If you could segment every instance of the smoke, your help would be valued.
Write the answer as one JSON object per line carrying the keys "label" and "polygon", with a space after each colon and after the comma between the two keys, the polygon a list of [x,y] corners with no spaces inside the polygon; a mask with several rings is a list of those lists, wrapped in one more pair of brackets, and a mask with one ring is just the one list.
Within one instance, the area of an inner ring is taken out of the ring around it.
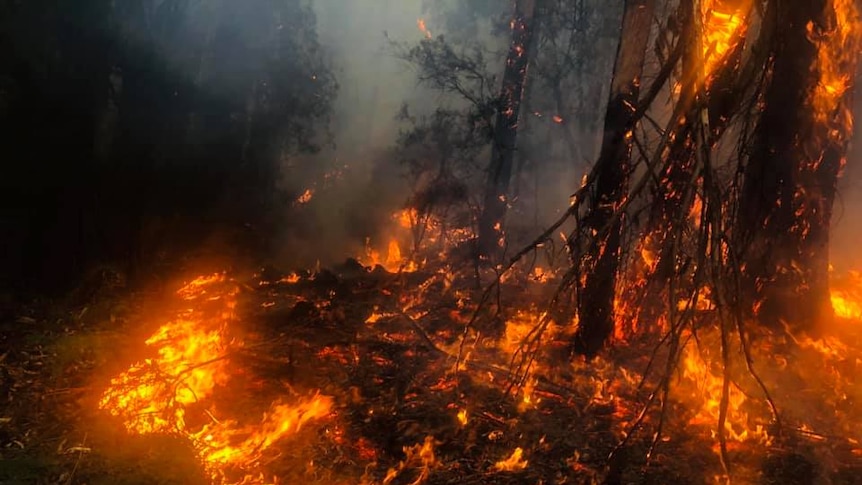
{"label": "smoke", "polygon": [[331,264],[362,253],[366,238],[373,237],[389,213],[403,204],[408,195],[400,170],[388,154],[398,136],[399,128],[396,116],[403,103],[417,104],[433,102],[433,94],[418,85],[414,73],[406,63],[395,58],[386,36],[414,43],[424,37],[417,27],[417,19],[422,16],[421,0],[359,0],[347,2],[340,0],[315,0],[313,6],[317,19],[318,38],[332,65],[339,87],[330,125],[330,142],[320,153],[287,162],[283,184],[287,193],[300,194],[309,189],[314,194],[307,203],[291,205],[285,216],[285,230],[275,254],[281,265],[308,266],[316,263]]}
{"label": "smoke", "polygon": [[[847,163],[842,177],[839,181],[838,193],[833,209],[832,228],[830,238],[830,261],[837,270],[848,270],[862,267],[862,253],[859,249],[859,241],[862,241],[862,226],[859,222],[859,213],[862,209],[862,152],[858,142],[854,142],[851,146],[847,156]],[[854,118],[862,113],[862,102],[856,101],[854,108]],[[856,123],[853,139],[858,140],[861,131]]]}
{"label": "smoke", "polygon": [[[318,37],[340,87],[330,122],[330,143],[319,153],[285,161],[281,187],[294,198],[283,216],[283,229],[274,251],[278,267],[307,267],[316,263],[326,266],[364,253],[368,239],[377,250],[385,247],[393,223],[391,216],[415,194],[406,176],[405,158],[419,159],[419,163],[432,168],[450,147],[438,151],[424,143],[399,152],[399,137],[412,126],[399,116],[405,106],[414,122],[440,109],[467,110],[475,100],[469,102],[461,94],[443,91],[419,80],[419,68],[403,58],[405,51],[423,40],[444,38],[455,51],[469,55],[476,46],[481,51],[487,78],[482,96],[497,96],[509,43],[508,22],[512,12],[512,4],[488,2],[468,5],[448,0],[313,0]],[[568,207],[568,198],[595,157],[618,33],[613,22],[598,22],[605,17],[617,18],[620,12],[596,2],[583,20],[583,30],[561,28],[552,43],[546,30],[530,75],[519,130],[517,170],[523,171],[510,184],[516,203],[507,221],[510,236],[517,232],[529,240]],[[481,197],[484,168],[490,160],[490,144],[483,149],[452,160],[461,167],[473,166],[469,197],[474,205]],[[552,86],[556,74],[564,79]],[[557,18],[569,18],[564,12]]]}

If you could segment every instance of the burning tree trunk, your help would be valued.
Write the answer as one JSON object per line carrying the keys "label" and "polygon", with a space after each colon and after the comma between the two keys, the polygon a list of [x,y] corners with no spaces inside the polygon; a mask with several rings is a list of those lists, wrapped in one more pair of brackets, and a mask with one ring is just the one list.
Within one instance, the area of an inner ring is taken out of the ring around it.
{"label": "burning tree trunk", "polygon": [[761,320],[768,324],[789,324],[793,329],[812,330],[832,316],[828,290],[828,254],[829,226],[838,178],[851,134],[850,83],[855,71],[858,42],[858,13],[852,0],[827,0],[823,2],[772,2],[782,27],[774,33],[770,82],[764,96],[764,107],[757,126],[749,163],[746,168],[738,219],[746,280],[754,287]]}
{"label": "burning tree trunk", "polygon": [[511,25],[512,31],[512,40],[506,63],[495,124],[493,146],[483,210],[479,220],[478,249],[481,256],[489,257],[495,254],[502,236],[502,224],[507,210],[508,196],[518,129],[519,112],[527,76],[530,48],[533,38],[533,26],[536,0],[517,0]]}
{"label": "burning tree trunk", "polygon": [[620,255],[620,243],[623,221],[617,216],[618,209],[626,197],[630,167],[631,135],[636,123],[635,113],[647,44],[649,39],[655,4],[655,0],[628,0],[625,6],[622,25],[622,35],[618,48],[610,94],[605,117],[603,143],[597,163],[597,178],[582,232],[595,237],[584,254],[576,255],[584,277],[583,286],[578,293],[578,311],[580,325],[575,336],[575,351],[592,356],[601,349],[613,330],[614,324],[613,306]]}

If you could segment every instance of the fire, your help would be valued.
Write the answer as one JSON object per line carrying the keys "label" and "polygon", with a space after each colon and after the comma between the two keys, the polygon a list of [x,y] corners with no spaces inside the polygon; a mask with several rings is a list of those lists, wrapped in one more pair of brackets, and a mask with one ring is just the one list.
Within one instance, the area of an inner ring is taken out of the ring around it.
{"label": "fire", "polygon": [[[154,356],[137,363],[113,379],[99,401],[99,408],[121,419],[126,430],[132,434],[169,434],[188,439],[214,483],[228,483],[227,475],[243,474],[242,483],[255,483],[263,475],[257,464],[263,453],[277,441],[296,432],[308,421],[328,417],[333,405],[331,398],[319,395],[294,404],[274,403],[259,423],[246,425],[230,419],[216,419],[217,409],[212,401],[220,387],[224,386],[231,378],[230,355],[243,345],[227,336],[228,325],[234,320],[238,287],[221,274],[197,278],[176,292],[183,300],[196,303],[196,308],[181,311],[177,317],[161,326],[145,343],[154,352]],[[207,423],[200,426],[189,425],[187,419],[193,413],[196,422],[205,416]]]}
{"label": "fire", "polygon": [[846,319],[853,319],[858,320],[862,319],[862,306],[856,301],[851,301],[833,292],[831,299],[836,316]]}
{"label": "fire", "polygon": [[848,273],[847,277],[840,280],[833,278],[831,292],[831,300],[834,312],[837,317],[850,320],[862,320],[862,273],[856,271],[852,271]]}
{"label": "fire", "polygon": [[459,424],[460,422],[461,426],[465,426],[468,422],[468,414],[466,409],[462,409],[457,413],[457,417]]}
{"label": "fire", "polygon": [[362,262],[368,266],[381,266],[390,272],[415,272],[418,268],[418,264],[403,257],[398,239],[390,239],[385,257],[371,246],[370,239],[366,240],[366,257],[361,258]]}
{"label": "fire", "polygon": [[386,267],[399,266],[402,262],[402,257],[399,244],[396,240],[390,240],[389,247],[386,262]]}
{"label": "fire", "polygon": [[419,18],[418,20],[417,18],[417,25],[420,31],[424,34],[427,39],[431,39],[432,35],[428,29],[425,21],[423,18]]}
{"label": "fire", "polygon": [[524,469],[528,466],[528,461],[523,459],[523,450],[521,447],[517,447],[509,457],[494,464],[494,469],[498,471],[519,471]]}
{"label": "fire", "polygon": [[293,405],[276,403],[265,416],[259,425],[242,426],[232,421],[215,422],[194,436],[203,443],[202,447],[207,451],[201,455],[206,461],[207,468],[217,472],[231,466],[242,467],[246,464],[256,462],[267,448],[282,438],[296,432],[308,421],[327,417],[331,413],[332,399],[322,396],[316,396],[308,400]]}
{"label": "fire", "polygon": [[388,241],[385,252],[376,244],[372,244],[372,239],[367,237],[364,257],[357,258],[365,265],[373,267],[379,265],[391,272],[416,272],[419,268],[419,264],[410,257],[405,257],[402,252],[402,242],[413,238],[412,230],[420,220],[416,209],[404,209],[392,214],[390,226],[383,233]]}
{"label": "fire", "polygon": [[296,202],[299,204],[305,204],[311,201],[315,192],[311,189],[307,189],[297,198]]}
{"label": "fire", "polygon": [[299,282],[301,278],[300,277],[297,273],[293,272],[280,279],[279,282],[283,283],[292,284]]}
{"label": "fire", "polygon": [[[503,337],[499,343],[500,349],[506,354],[511,355],[518,351],[528,338],[532,336],[537,326],[545,315],[535,312],[519,311],[507,321]],[[548,329],[547,338],[552,338],[554,332],[558,332],[557,326],[552,326]]]}
{"label": "fire", "polygon": [[542,283],[548,283],[554,276],[553,271],[544,268],[540,266],[534,266],[532,273],[532,279],[537,282]]}
{"label": "fire", "polygon": [[703,0],[701,4],[701,10],[703,30],[702,34],[703,64],[704,78],[708,78],[716,69],[741,35],[741,29],[744,25],[744,17],[742,8],[726,11],[720,8],[720,0]]}
{"label": "fire", "polygon": [[[812,22],[807,25],[809,39],[818,46],[818,58],[816,68],[820,77],[814,92],[812,102],[818,122],[825,122],[834,115],[840,100],[852,83],[852,77],[855,73],[856,60],[859,53],[860,15],[854,0],[832,0],[831,4],[835,14],[835,26],[827,32],[817,32]],[[852,116],[846,123],[852,123]]]}
{"label": "fire", "polygon": [[395,213],[393,216],[393,219],[397,220],[400,227],[406,229],[410,229],[417,223],[418,219],[418,212],[414,209],[405,209]]}
{"label": "fire", "polygon": [[430,475],[432,470],[441,465],[437,459],[434,452],[435,441],[432,436],[427,436],[422,444],[417,444],[411,447],[404,447],[405,459],[400,462],[397,468],[393,468],[389,469],[383,481],[383,485],[387,485],[391,483],[404,471],[408,469],[413,469],[417,470],[417,476],[410,484],[417,485],[425,482]]}
{"label": "fire", "polygon": [[[723,386],[722,378],[713,373],[713,369],[698,350],[696,345],[690,344],[684,348],[682,363],[682,376],[695,384],[696,388],[693,398],[699,408],[696,413],[689,421],[689,425],[715,427],[719,420]],[[743,409],[748,397],[731,383],[729,390],[729,396],[728,415],[725,424],[725,436],[730,440],[739,442],[754,441],[767,444],[771,441],[768,435],[761,425],[750,426],[751,416]]]}

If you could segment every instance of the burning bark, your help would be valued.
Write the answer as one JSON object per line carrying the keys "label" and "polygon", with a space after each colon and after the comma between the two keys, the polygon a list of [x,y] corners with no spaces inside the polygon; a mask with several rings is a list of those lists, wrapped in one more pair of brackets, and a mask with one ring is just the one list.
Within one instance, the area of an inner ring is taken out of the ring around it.
{"label": "burning bark", "polygon": [[740,248],[745,262],[744,272],[758,299],[755,305],[762,322],[769,324],[786,324],[798,330],[813,330],[830,320],[832,313],[828,290],[828,254],[829,228],[838,179],[852,131],[850,104],[859,40],[858,12],[853,1],[836,0],[827,2],[803,3],[771,2],[770,7],[785,28],[775,30],[770,65],[770,81],[766,90],[742,190],[739,215]]}
{"label": "burning bark", "polygon": [[509,201],[509,188],[515,153],[521,104],[526,84],[530,50],[533,40],[534,16],[537,0],[518,0],[515,4],[515,12],[511,22],[512,40],[506,62],[494,129],[492,152],[483,210],[479,220],[478,239],[479,256],[491,257],[499,253],[503,236],[503,223]]}
{"label": "burning bark", "polygon": [[637,121],[635,114],[647,45],[649,39],[655,5],[654,0],[633,0],[626,2],[622,24],[622,31],[605,118],[603,143],[596,166],[597,177],[582,231],[593,240],[584,254],[577,254],[575,264],[581,266],[585,280],[578,294],[578,312],[580,324],[574,340],[575,351],[591,356],[600,350],[613,331],[614,325],[613,307],[620,257],[620,241],[623,221],[618,215],[619,207],[626,200],[632,142],[631,137]]}

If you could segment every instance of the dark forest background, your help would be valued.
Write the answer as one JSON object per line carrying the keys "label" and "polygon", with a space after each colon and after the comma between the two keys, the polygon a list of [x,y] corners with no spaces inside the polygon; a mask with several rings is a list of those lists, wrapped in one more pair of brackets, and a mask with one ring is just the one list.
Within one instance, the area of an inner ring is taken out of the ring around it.
{"label": "dark forest background", "polygon": [[0,130],[2,246],[0,250],[0,286],[13,291],[60,291],[106,264],[136,282],[158,273],[160,265],[174,265],[206,248],[225,256],[241,248],[246,255],[264,251],[277,216],[274,212],[281,161],[298,154],[314,152],[327,140],[326,126],[337,85],[316,38],[314,11],[303,1],[190,2],[183,0],[113,2],[108,0],[0,2]]}

